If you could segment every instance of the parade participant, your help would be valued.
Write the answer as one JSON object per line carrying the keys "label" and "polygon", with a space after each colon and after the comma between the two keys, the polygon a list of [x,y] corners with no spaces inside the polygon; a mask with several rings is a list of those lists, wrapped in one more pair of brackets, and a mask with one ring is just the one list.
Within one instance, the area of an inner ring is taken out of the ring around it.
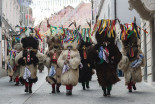
{"label": "parade participant", "polygon": [[60,68],[62,69],[61,82],[62,85],[66,85],[66,95],[72,95],[72,92],[73,86],[76,86],[78,82],[79,76],[79,68],[78,68],[80,64],[80,55],[78,50],[77,49],[78,44],[76,40],[72,42],[68,42],[64,41],[63,44],[63,49],[59,57],[57,62]]}
{"label": "parade participant", "polygon": [[44,55],[39,52],[38,51],[38,47],[39,43],[37,39],[36,39],[32,36],[28,36],[30,37],[23,37],[21,40],[21,42],[23,46],[23,50],[16,56],[15,61],[16,64],[21,66],[20,70],[20,74],[19,78],[21,82],[25,84],[25,92],[33,93],[32,92],[32,84],[36,82],[37,82],[38,79],[37,74],[37,64],[42,61],[43,61],[45,57],[44,56]]}
{"label": "parade participant", "polygon": [[[49,73],[47,77],[46,76],[47,83],[48,81],[50,85],[51,83],[52,88],[52,92],[50,93],[55,93],[55,86],[56,88],[56,92],[58,93],[60,92],[59,88],[61,84],[61,74],[62,72],[60,68],[57,64],[57,61],[59,56],[61,52],[61,42],[59,37],[57,33],[55,36],[51,37],[47,37],[47,41],[48,47],[49,47],[48,52],[50,59],[50,63],[48,64],[51,64],[47,66],[51,66],[47,68],[49,69]],[[46,62],[48,62],[47,60]]]}
{"label": "parade participant", "polygon": [[93,72],[92,74],[93,69],[92,71],[93,63],[92,64],[91,59],[88,59],[87,52],[88,54],[88,49],[87,48],[92,44],[88,42],[84,42],[82,39],[80,45],[79,49],[81,60],[82,66],[84,67],[79,67],[79,82],[82,83],[83,90],[85,90],[85,88],[89,88],[89,82],[91,79]]}
{"label": "parade participant", "polygon": [[13,78],[13,70],[15,63],[14,64],[15,55],[15,51],[16,50],[12,49],[7,57],[5,61],[6,64],[7,62],[7,68],[8,66],[7,71],[7,73],[10,78],[9,82],[12,82],[13,80],[12,76]]}
{"label": "parade participant", "polygon": [[[102,87],[103,93],[104,96],[111,95],[110,93],[112,89],[112,85],[116,83],[120,80],[117,75],[117,66],[122,57],[121,53],[115,43],[115,39],[116,35],[114,29],[113,31],[113,36],[112,34],[108,34],[111,32],[104,31],[101,33],[97,31],[96,33],[96,37],[97,43],[96,45],[89,48],[88,53],[88,57],[95,62],[95,64],[96,72],[99,84]],[[112,36],[109,36],[110,35]]]}
{"label": "parade participant", "polygon": [[129,87],[128,88],[129,92],[132,92],[132,87],[135,91],[136,90],[136,86],[134,85],[138,82],[141,82],[142,80],[142,75],[141,68],[142,66],[143,68],[145,59],[142,51],[140,48],[140,46],[138,42],[140,40],[137,36],[135,31],[129,30],[127,32],[127,38],[123,39],[122,42],[122,52],[123,56],[118,66],[119,66],[120,69],[124,72],[125,80],[125,85]]}
{"label": "parade participant", "polygon": [[[17,83],[15,84],[17,86],[19,85],[19,74],[20,74],[20,66],[15,64],[15,62],[14,62],[15,65],[13,69],[14,73],[13,73],[13,78],[15,81]],[[15,44],[14,49],[15,49],[15,55],[16,55],[15,57],[20,53],[20,51],[22,51],[22,44],[20,43]],[[15,61],[15,60],[14,60]]]}
{"label": "parade participant", "polygon": [[43,63],[39,63],[38,68],[38,69],[41,74],[44,69],[44,64]]}

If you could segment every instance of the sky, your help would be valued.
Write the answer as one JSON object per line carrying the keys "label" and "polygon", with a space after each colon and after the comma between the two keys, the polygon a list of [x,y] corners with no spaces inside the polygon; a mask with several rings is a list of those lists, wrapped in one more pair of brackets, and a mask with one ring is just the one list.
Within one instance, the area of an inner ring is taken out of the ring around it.
{"label": "sky", "polygon": [[34,26],[35,26],[40,23],[43,19],[50,17],[52,13],[53,14],[56,13],[65,7],[69,5],[73,6],[74,8],[80,3],[82,2],[80,1],[88,2],[91,0],[31,0],[33,1],[31,5],[33,12],[33,18],[35,18],[35,21]]}

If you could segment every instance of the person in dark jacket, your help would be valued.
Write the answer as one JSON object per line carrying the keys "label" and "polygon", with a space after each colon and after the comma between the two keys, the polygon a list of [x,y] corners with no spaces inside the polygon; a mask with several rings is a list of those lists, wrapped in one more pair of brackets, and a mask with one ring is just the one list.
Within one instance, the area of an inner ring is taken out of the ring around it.
{"label": "person in dark jacket", "polygon": [[92,72],[93,66],[91,65],[93,65],[91,61],[88,57],[87,55],[88,53],[88,49],[90,45],[91,47],[91,43],[87,42],[84,42],[82,39],[79,49],[81,60],[82,68],[80,65],[79,68],[79,82],[82,83],[83,90],[86,90],[84,89],[89,88],[89,81],[91,80],[92,76]]}

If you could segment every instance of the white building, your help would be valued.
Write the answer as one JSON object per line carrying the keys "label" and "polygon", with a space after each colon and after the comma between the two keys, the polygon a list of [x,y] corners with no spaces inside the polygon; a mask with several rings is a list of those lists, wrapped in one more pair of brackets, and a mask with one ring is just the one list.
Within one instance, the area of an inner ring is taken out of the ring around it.
{"label": "white building", "polygon": [[2,30],[0,34],[2,38],[0,40],[0,48],[1,46],[0,51],[0,73],[5,72],[6,67],[5,62],[4,63],[6,57],[8,53],[7,52],[7,43],[12,40],[12,38],[11,40],[12,35],[16,35],[15,28],[15,26],[21,24],[19,23],[20,19],[20,7],[17,1],[18,0],[1,0],[2,6],[1,10],[2,12]]}
{"label": "white building", "polygon": [[[140,27],[141,24],[141,28],[147,31],[149,33],[147,33],[142,30],[141,33],[141,47],[143,51],[146,58],[146,67],[144,67],[143,72],[143,79],[150,84],[155,86],[155,54],[154,56],[155,50],[155,0],[99,0],[94,0],[94,7],[95,9],[97,5],[97,12],[93,14],[95,18],[98,14],[99,15],[99,19],[104,19],[102,18],[109,19],[107,18],[114,19],[116,17],[121,20],[122,23],[130,23],[133,21],[133,17],[136,16],[137,22],[137,23]],[[115,13],[115,1],[116,1],[116,6],[117,10]],[[137,12],[140,16],[140,20],[139,17],[137,14]],[[133,11],[128,11],[131,10]],[[116,15],[115,14],[116,12]]]}
{"label": "white building", "polygon": [[[140,25],[140,17],[139,15],[135,10],[131,11],[127,8],[129,7],[128,0],[93,0],[94,8],[94,16],[99,15],[99,19],[114,19],[116,18],[120,20],[122,24],[123,23],[129,23],[133,22],[134,17],[136,17],[137,21],[137,24]],[[100,8],[101,10],[100,12],[99,10]],[[99,11],[99,13],[97,12]]]}
{"label": "white building", "polygon": [[135,9],[139,14],[142,19],[141,20],[141,28],[146,29],[146,30],[148,33],[143,32],[145,31],[141,31],[142,35],[141,39],[141,43],[142,49],[145,55],[146,59],[146,66],[143,70],[144,74],[144,80],[150,84],[154,85],[155,87],[155,53],[154,55],[155,51],[155,0],[128,0],[128,1],[130,5],[130,9]]}

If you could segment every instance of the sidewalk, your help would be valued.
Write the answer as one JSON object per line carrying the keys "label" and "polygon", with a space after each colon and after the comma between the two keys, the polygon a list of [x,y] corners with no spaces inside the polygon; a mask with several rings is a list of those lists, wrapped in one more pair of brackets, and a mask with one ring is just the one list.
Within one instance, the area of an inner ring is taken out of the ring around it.
{"label": "sidewalk", "polygon": [[7,74],[5,70],[6,69],[1,69],[0,67],[0,78],[6,76],[7,76]]}

